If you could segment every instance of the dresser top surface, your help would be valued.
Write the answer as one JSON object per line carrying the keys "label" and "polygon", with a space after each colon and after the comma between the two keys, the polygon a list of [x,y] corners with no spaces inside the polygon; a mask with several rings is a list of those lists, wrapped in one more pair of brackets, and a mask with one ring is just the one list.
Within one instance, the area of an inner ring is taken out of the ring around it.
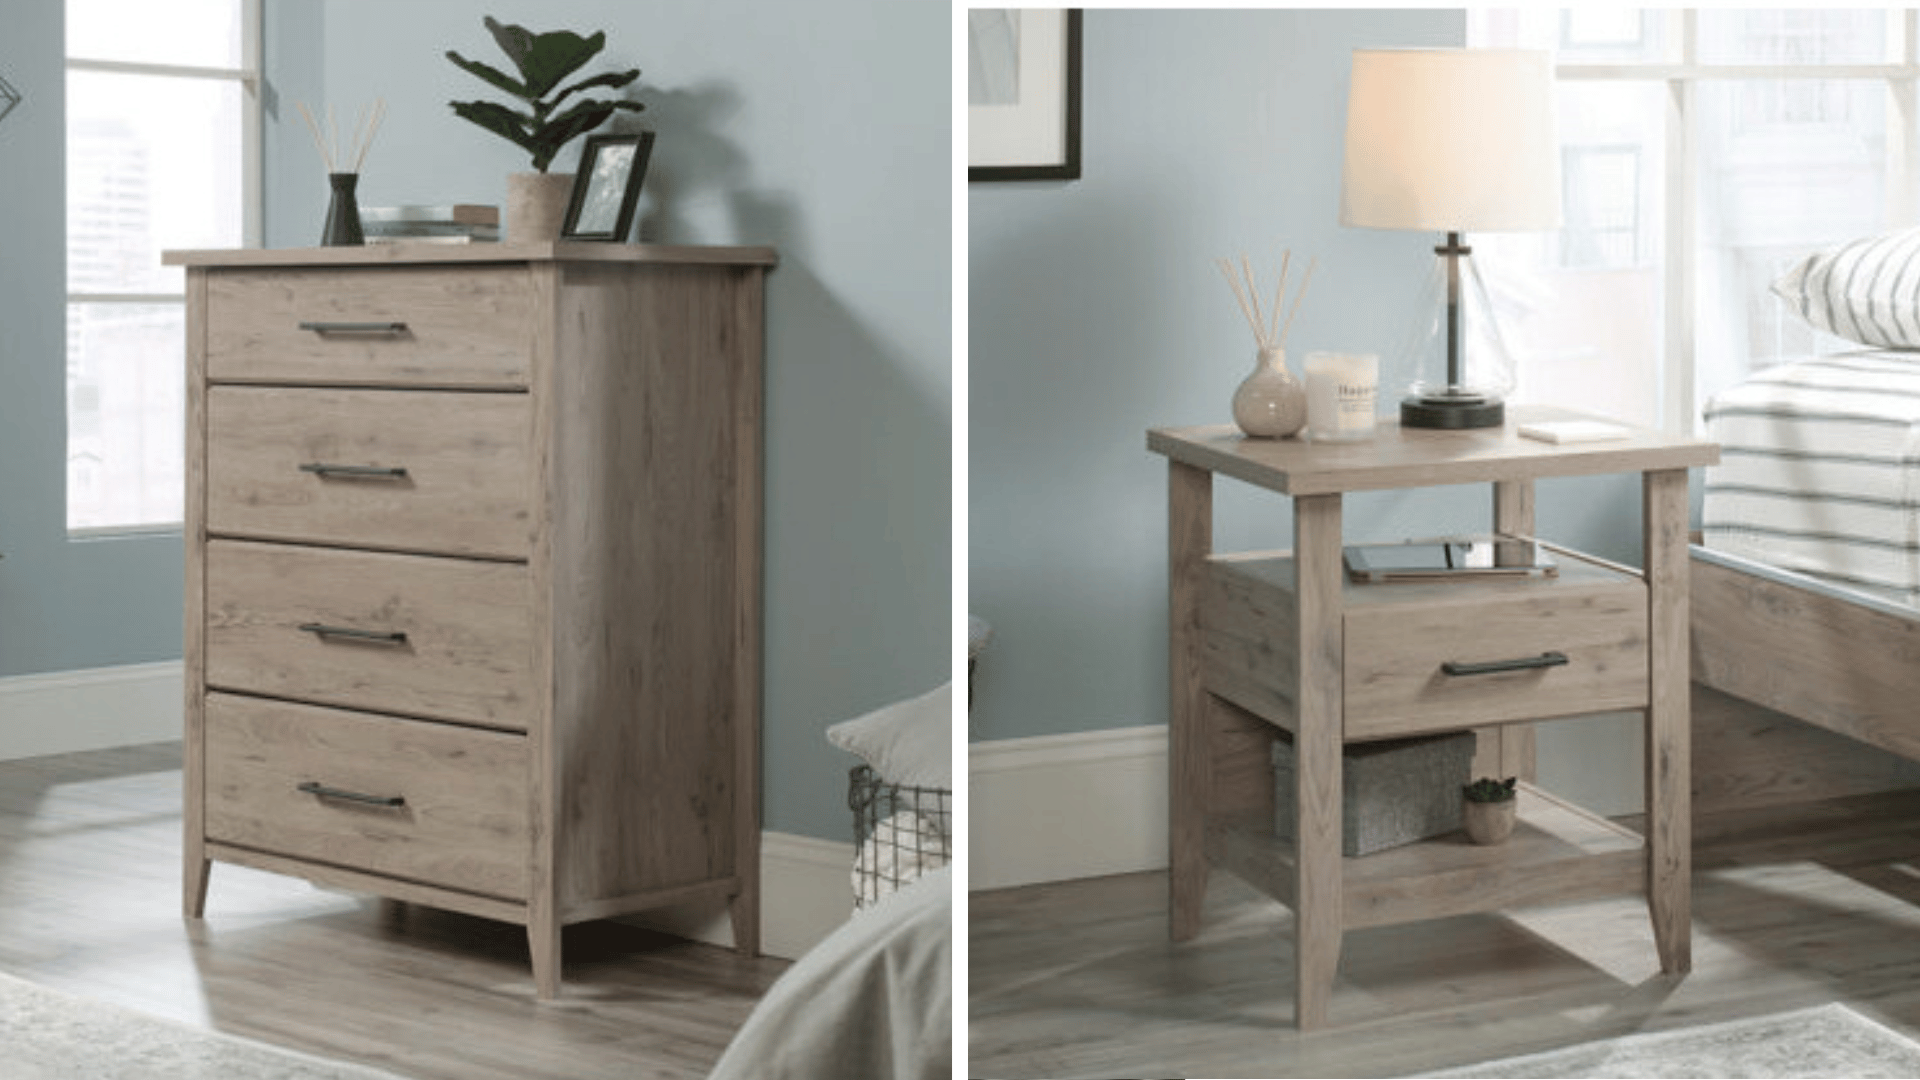
{"label": "dresser top surface", "polygon": [[1636,428],[1624,437],[1593,442],[1554,444],[1520,436],[1518,425],[1536,420],[1595,419],[1573,411],[1543,406],[1514,406],[1502,427],[1461,431],[1404,429],[1389,419],[1382,420],[1373,439],[1346,443],[1314,443],[1301,439],[1248,438],[1231,425],[1148,431],[1148,448],[1175,460],[1285,494],[1305,495],[1437,485],[1685,468],[1716,463],[1720,454],[1717,444]]}
{"label": "dresser top surface", "polygon": [[497,242],[465,244],[410,243],[304,248],[174,250],[163,252],[162,264],[192,267],[280,267],[425,265],[515,262],[602,262],[671,265],[773,265],[778,261],[774,248],[763,246],[686,246],[567,241],[544,242]]}

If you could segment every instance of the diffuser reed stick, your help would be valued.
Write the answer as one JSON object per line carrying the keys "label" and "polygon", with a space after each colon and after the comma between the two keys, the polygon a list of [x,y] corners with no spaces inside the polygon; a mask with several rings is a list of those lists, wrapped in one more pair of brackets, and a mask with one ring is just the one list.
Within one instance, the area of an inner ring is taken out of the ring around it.
{"label": "diffuser reed stick", "polygon": [[1283,324],[1279,316],[1284,304],[1292,254],[1289,250],[1283,252],[1280,274],[1275,289],[1271,308],[1263,309],[1260,301],[1261,293],[1249,259],[1245,254],[1239,256],[1238,274],[1232,262],[1224,258],[1216,259],[1216,265],[1227,281],[1243,313],[1252,328],[1258,347],[1263,350],[1283,349],[1317,262],[1311,258]]}
{"label": "diffuser reed stick", "polygon": [[319,153],[324,167],[329,174],[344,172],[359,173],[387,111],[384,99],[377,99],[374,103],[357,111],[348,135],[347,145],[342,146],[336,112],[331,104],[325,108],[325,127],[303,101],[296,103]]}

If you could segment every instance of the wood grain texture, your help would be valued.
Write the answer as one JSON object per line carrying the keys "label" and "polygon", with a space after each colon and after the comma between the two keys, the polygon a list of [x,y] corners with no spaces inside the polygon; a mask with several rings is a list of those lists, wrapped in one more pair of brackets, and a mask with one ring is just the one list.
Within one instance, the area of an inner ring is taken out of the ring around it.
{"label": "wood grain texture", "polygon": [[[523,924],[538,997],[559,993],[563,926],[676,902],[728,903],[740,951],[758,952],[762,352],[766,249],[677,249],[565,245],[493,245],[490,259],[418,251],[178,253],[169,258],[207,281],[202,353],[214,360],[189,385],[203,416],[213,401],[219,437],[198,451],[219,498],[213,536],[188,552],[208,583],[189,662],[196,697],[205,687],[526,733],[516,796],[523,833],[493,841],[526,874],[511,907],[488,910]],[[405,465],[409,482],[321,481],[297,470],[307,456],[346,465]],[[411,882],[316,861],[308,875],[421,900]],[[287,329],[303,319],[406,322],[403,334],[317,334]],[[218,842],[210,850],[268,868],[303,873],[299,860]],[[302,623],[406,635],[389,645],[300,631]],[[190,727],[189,760],[202,759],[206,740]]]}
{"label": "wood grain texture", "polygon": [[[1473,769],[1474,776],[1512,777],[1531,781],[1536,775],[1535,727],[1527,724],[1509,724],[1478,729],[1475,761]],[[1536,485],[1530,481],[1507,481],[1493,484],[1493,529],[1496,534],[1514,537],[1532,537],[1536,535]],[[1530,560],[1534,552],[1529,544],[1502,543],[1496,546],[1495,563],[1509,565]]]}
{"label": "wood grain texture", "polygon": [[[206,662],[208,686],[314,702],[525,731],[534,692],[529,668],[532,648],[527,571],[522,565],[215,539],[208,544]],[[311,624],[407,636],[401,645],[376,644],[301,630]]]}
{"label": "wood grain texture", "polygon": [[727,950],[609,920],[566,928],[567,996],[559,1005],[534,1007],[522,906],[223,847],[205,921],[182,919],[172,902],[180,875],[181,747],[173,744],[0,762],[0,847],[7,855],[0,886],[0,970],[45,986],[202,1029],[262,1040],[305,1053],[382,1068],[419,1080],[705,1080],[735,1030],[788,962],[732,956]]}
{"label": "wood grain texture", "polygon": [[[404,551],[526,560],[532,538],[531,409],[528,395],[268,387],[215,386],[207,393],[207,527],[211,534]],[[404,476],[322,472],[313,466],[402,469]]]}
{"label": "wood grain texture", "polygon": [[[225,268],[208,271],[207,376],[215,382],[260,382],[305,385],[400,386],[459,388],[524,389],[528,384],[531,287],[526,266],[472,266],[457,274],[430,267],[248,270]],[[405,324],[398,333],[322,333],[300,328],[303,322]]]}
{"label": "wood grain texture", "polygon": [[[506,899],[524,900],[528,893],[526,793],[529,776],[525,736],[216,693],[206,699],[207,838],[212,841]],[[300,790],[308,783],[369,796],[400,798],[401,806],[370,806],[342,797],[321,797]]]}
{"label": "wood grain texture", "polygon": [[1650,684],[1646,740],[1646,801],[1648,820],[1648,899],[1663,971],[1680,974],[1691,970],[1691,805],[1689,650],[1688,474],[1683,468],[1647,472],[1643,477],[1643,548],[1650,601],[1648,642]]}
{"label": "wood grain texture", "polygon": [[[184,375],[187,381],[184,424],[183,595],[183,738],[196,748],[204,743],[205,633],[206,613],[204,558],[206,539],[206,395],[197,388],[205,386],[207,272],[191,268],[186,274]],[[204,850],[205,779],[202,755],[189,754],[183,770],[183,914],[191,920],[202,917],[212,865]]]}
{"label": "wood grain texture", "polygon": [[1920,759],[1920,723],[1914,722],[1913,703],[1920,690],[1920,618],[1784,581],[1745,572],[1718,561],[1692,559],[1691,649],[1693,678],[1708,686],[1914,761]]}
{"label": "wood grain texture", "polygon": [[1653,430],[1639,431],[1629,438],[1582,444],[1552,444],[1520,437],[1518,425],[1536,420],[1593,419],[1584,414],[1546,406],[1515,406],[1508,410],[1508,424],[1500,428],[1460,431],[1403,429],[1391,420],[1382,421],[1373,440],[1345,444],[1313,443],[1301,440],[1247,438],[1231,425],[1149,431],[1147,448],[1168,457],[1283,494],[1304,495],[1453,484],[1528,481],[1542,478],[1708,465],[1718,461],[1718,445],[1697,440],[1672,438]]}
{"label": "wood grain texture", "polygon": [[1341,496],[1296,497],[1294,504],[1295,585],[1297,620],[1297,725],[1294,735],[1295,769],[1295,917],[1296,1025],[1305,1031],[1326,1025],[1342,944],[1343,913],[1341,837],[1343,717],[1342,672],[1346,661],[1341,598],[1343,581]]}
{"label": "wood grain texture", "polygon": [[1202,624],[1202,604],[1212,540],[1212,477],[1208,472],[1177,462],[1168,462],[1169,715],[1169,857],[1169,930],[1172,941],[1186,941],[1198,932],[1208,877],[1205,837],[1212,755],[1206,728],[1205,649]]}
{"label": "wood grain texture", "polygon": [[[1692,802],[1695,819],[1716,813],[1920,788],[1920,761],[1907,759],[1695,682],[1691,687]],[[1702,632],[1697,624],[1693,629],[1696,640]]]}
{"label": "wood grain texture", "polygon": [[766,246],[703,246],[605,243],[576,241],[524,242],[509,241],[459,246],[435,244],[390,244],[346,247],[174,250],[163,252],[162,264],[192,267],[247,267],[270,268],[398,266],[465,266],[475,264],[539,264],[595,262],[658,265],[747,266],[772,268],[779,261],[776,250]]}
{"label": "wood grain texture", "polygon": [[1290,1030],[1289,912],[1235,875],[1219,874],[1210,895],[1205,931],[1191,944],[1169,949],[1160,933],[1165,901],[1164,873],[1154,872],[974,893],[969,899],[968,1074],[1011,1080],[1087,1080],[1117,1077],[1406,1077],[1641,1032],[1661,1032],[1839,1002],[1912,1038],[1920,1038],[1920,882],[1911,874],[1920,792],[1741,811],[1701,819],[1695,839],[1696,969],[1684,978],[1660,974],[1643,896],[1626,894],[1347,932],[1336,1004],[1337,1027],[1305,1034]]}

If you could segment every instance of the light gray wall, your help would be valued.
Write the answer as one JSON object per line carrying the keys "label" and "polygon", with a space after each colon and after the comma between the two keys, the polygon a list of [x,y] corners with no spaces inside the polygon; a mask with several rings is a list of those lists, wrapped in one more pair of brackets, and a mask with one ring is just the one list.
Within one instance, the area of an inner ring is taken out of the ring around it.
{"label": "light gray wall", "polygon": [[[446,102],[490,92],[443,59],[444,50],[497,57],[482,14],[540,29],[607,30],[605,64],[641,67],[642,124],[659,132],[643,198],[641,237],[667,243],[773,244],[782,260],[769,279],[766,430],[765,821],[767,828],[832,839],[852,837],[844,800],[849,759],[823,741],[828,724],[932,687],[950,675],[951,262],[949,13],[943,5],[847,0],[792,4],[777,0],[636,3],[588,0],[483,4],[469,0],[267,0],[264,16],[269,119],[265,153],[266,244],[303,247],[316,241],[326,206],[321,169],[294,102],[351,110],[382,96],[391,110],[364,168],[362,203],[504,201],[504,173],[525,167],[514,148],[451,115]],[[0,70],[28,99],[0,128],[0,492],[0,676],[179,657],[182,550],[178,536],[80,543],[64,537],[62,19],[59,0],[7,0]]]}
{"label": "light gray wall", "polygon": [[[1320,261],[1287,346],[1294,368],[1311,349],[1395,352],[1406,333],[1435,239],[1426,235],[1342,228],[1337,220],[1349,56],[1354,47],[1462,45],[1465,21],[1459,11],[1308,10],[1224,11],[1089,10],[1084,17],[1083,179],[1070,183],[969,184],[969,607],[996,630],[976,682],[971,734],[996,739],[1163,723],[1166,716],[1165,461],[1144,449],[1148,427],[1227,422],[1230,394],[1253,365],[1252,335],[1212,260],[1245,252],[1273,274],[1282,247],[1293,249],[1296,283],[1307,256]],[[1547,533],[1625,562],[1639,559],[1637,481],[1612,477],[1542,483],[1539,516]],[[1489,526],[1490,494],[1482,487],[1365,494],[1348,499],[1348,539],[1386,539]],[[1583,775],[1597,765],[1605,807],[1627,807],[1634,750],[1616,721],[1550,727],[1542,733],[1542,776],[1570,778],[1576,797],[1596,794]],[[1284,500],[1226,480],[1216,486],[1216,544],[1225,550],[1291,546],[1290,512]]]}
{"label": "light gray wall", "polygon": [[0,74],[23,95],[21,103],[0,124],[0,554],[0,677],[178,658],[181,650],[182,547],[177,534],[71,541],[65,529],[64,18],[60,0],[7,0],[0,22]]}

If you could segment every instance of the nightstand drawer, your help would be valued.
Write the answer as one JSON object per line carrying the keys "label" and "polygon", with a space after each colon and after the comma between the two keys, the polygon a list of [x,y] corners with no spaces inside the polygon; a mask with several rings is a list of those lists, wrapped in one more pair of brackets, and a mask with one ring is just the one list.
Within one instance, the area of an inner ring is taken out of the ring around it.
{"label": "nightstand drawer", "polygon": [[209,840],[513,900],[529,892],[529,765],[526,739],[521,736],[215,693],[205,700],[206,834]]}
{"label": "nightstand drawer", "polygon": [[[1514,586],[1462,583],[1439,589],[1452,595],[1443,602],[1351,604],[1345,616],[1344,718],[1346,739],[1368,739],[1458,729],[1462,727],[1645,707],[1649,697],[1647,593],[1637,580],[1607,573],[1617,581],[1591,580],[1600,570],[1576,567],[1563,570],[1559,579]],[[1395,589],[1396,585],[1368,585],[1355,589]]]}
{"label": "nightstand drawer", "polygon": [[206,518],[210,533],[446,554],[525,558],[531,549],[531,402],[526,394],[268,387],[215,386],[207,393]]}
{"label": "nightstand drawer", "polygon": [[207,543],[205,663],[209,687],[522,730],[532,709],[532,592],[526,565],[222,540]]}
{"label": "nightstand drawer", "polygon": [[519,267],[475,267],[455,276],[422,267],[254,271],[228,270],[207,275],[206,376],[213,381],[338,385],[523,388],[529,385],[534,326],[532,292],[528,271]]}

